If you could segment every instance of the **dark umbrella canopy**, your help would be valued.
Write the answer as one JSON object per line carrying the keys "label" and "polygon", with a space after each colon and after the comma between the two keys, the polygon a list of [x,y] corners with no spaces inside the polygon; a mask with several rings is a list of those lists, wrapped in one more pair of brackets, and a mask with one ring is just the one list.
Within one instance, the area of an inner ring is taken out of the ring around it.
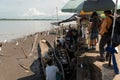
{"label": "dark umbrella canopy", "polygon": [[115,5],[113,1],[111,0],[100,0],[96,1],[85,1],[84,3],[83,10],[87,12],[92,11],[99,11],[110,10],[114,9]]}
{"label": "dark umbrella canopy", "polygon": [[82,10],[82,8],[84,0],[72,0],[68,1],[68,3],[62,8],[62,12],[73,12],[74,13],[80,11],[78,10]]}
{"label": "dark umbrella canopy", "polygon": [[114,0],[71,0],[62,8],[62,12],[71,12],[76,13],[77,11],[77,13],[81,11],[87,11],[85,12],[94,11],[108,10],[114,9],[115,5],[113,1]]}

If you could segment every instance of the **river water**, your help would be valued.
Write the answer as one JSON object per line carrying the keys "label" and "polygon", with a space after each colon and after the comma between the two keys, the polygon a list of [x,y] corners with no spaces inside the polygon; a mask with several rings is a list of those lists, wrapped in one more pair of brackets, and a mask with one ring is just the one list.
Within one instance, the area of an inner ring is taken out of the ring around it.
{"label": "river water", "polygon": [[26,35],[33,34],[36,32],[39,32],[49,30],[52,28],[54,27],[51,25],[51,23],[53,21],[45,20],[41,21],[43,20],[36,20],[32,21],[34,20],[30,21],[18,21],[20,20],[16,21],[14,20],[10,20],[8,21],[0,21],[0,42],[5,40],[9,40],[8,41],[13,39],[21,37]]}

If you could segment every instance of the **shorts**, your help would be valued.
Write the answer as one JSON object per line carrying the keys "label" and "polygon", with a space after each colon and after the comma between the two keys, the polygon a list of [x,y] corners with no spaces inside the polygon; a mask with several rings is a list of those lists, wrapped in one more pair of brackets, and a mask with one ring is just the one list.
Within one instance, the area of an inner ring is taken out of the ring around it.
{"label": "shorts", "polygon": [[91,41],[93,39],[99,38],[98,37],[98,33],[91,33],[90,36]]}

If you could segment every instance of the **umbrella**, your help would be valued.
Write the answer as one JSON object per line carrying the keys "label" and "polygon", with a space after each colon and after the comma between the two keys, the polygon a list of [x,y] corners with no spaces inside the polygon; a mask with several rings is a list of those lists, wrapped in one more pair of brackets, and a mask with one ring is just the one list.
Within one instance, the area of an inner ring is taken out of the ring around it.
{"label": "umbrella", "polygon": [[[76,13],[77,12],[78,13],[82,11],[88,12],[93,11],[97,11],[110,10],[114,9],[115,5],[114,1],[112,0],[85,0],[87,1],[83,0],[70,0],[70,2],[69,0],[67,4],[65,4],[65,6],[61,9],[63,13],[64,12],[69,12]],[[117,7],[120,8],[120,6]]]}
{"label": "umbrella", "polygon": [[75,12],[73,13],[78,12],[78,10],[82,10],[81,6],[83,5],[84,0],[72,0],[68,1],[68,3],[62,8],[62,12]]}
{"label": "umbrella", "polygon": [[106,10],[110,10],[114,9],[115,5],[113,1],[111,0],[103,0],[105,1],[101,0],[96,0],[98,1],[85,1],[84,3],[83,10],[85,11],[89,11],[87,12],[92,11],[99,11]]}

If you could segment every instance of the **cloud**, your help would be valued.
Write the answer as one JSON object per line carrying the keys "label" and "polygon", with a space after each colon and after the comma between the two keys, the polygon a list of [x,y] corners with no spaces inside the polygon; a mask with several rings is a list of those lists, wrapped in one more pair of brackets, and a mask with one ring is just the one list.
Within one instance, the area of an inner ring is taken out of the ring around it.
{"label": "cloud", "polygon": [[59,11],[58,14],[59,15],[64,16],[68,15],[66,16],[70,16],[74,14],[72,13],[67,13]]}
{"label": "cloud", "polygon": [[[50,14],[46,12],[46,13],[39,10],[40,9],[34,8],[30,8],[25,12],[24,13],[21,17],[23,17],[27,18],[25,17],[30,18],[42,18],[40,17],[45,18],[43,17],[47,18],[45,17],[51,18],[51,16],[56,16],[57,15],[55,11],[55,14],[53,11],[53,14]],[[58,11],[58,15],[59,17],[66,16],[70,16],[74,14],[72,13],[67,13],[61,12],[61,10]]]}
{"label": "cloud", "polygon": [[[34,17],[39,18],[40,16],[43,17],[49,16],[47,17],[55,16],[56,14],[56,6],[58,9],[58,11],[60,11],[63,6],[68,2],[66,1],[70,1],[68,0],[50,0],[52,1],[46,0],[1,0],[0,3],[0,11],[1,15],[0,13],[0,18],[3,17],[7,17],[5,18],[9,17],[18,18],[18,17],[27,18],[25,17],[30,18]],[[65,13],[59,12],[59,16],[60,15],[67,15],[67,13]]]}
{"label": "cloud", "polygon": [[49,15],[43,12],[41,12],[36,8],[29,8],[28,11],[23,14],[23,16],[44,16]]}
{"label": "cloud", "polygon": [[66,3],[70,0],[63,0],[64,3]]}

